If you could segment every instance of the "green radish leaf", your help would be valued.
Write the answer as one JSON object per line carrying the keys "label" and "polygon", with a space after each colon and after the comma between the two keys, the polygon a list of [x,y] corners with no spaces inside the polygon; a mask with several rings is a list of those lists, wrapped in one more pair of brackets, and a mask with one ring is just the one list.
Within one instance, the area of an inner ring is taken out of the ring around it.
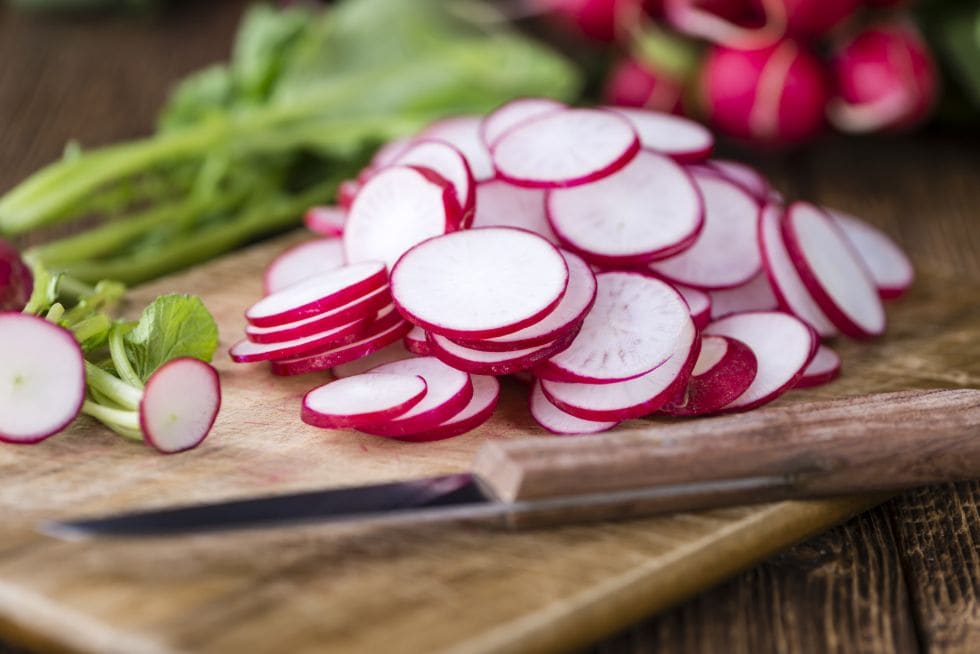
{"label": "green radish leaf", "polygon": [[218,333],[215,321],[198,296],[172,294],[159,297],[144,310],[136,327],[125,336],[126,351],[137,375],[145,382],[160,366],[173,359],[183,357],[193,357],[207,362],[211,361],[218,344]]}

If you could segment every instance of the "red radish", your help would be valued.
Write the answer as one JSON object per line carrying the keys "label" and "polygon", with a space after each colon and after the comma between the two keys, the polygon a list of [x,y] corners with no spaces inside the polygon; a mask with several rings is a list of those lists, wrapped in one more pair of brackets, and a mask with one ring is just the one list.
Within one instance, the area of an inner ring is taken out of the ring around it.
{"label": "red radish", "polygon": [[83,354],[73,335],[68,331],[41,318],[16,312],[0,312],[0,442],[31,444],[39,442],[62,430],[76,418],[85,399],[86,386]]}
{"label": "red radish", "polygon": [[842,230],[848,241],[854,248],[871,275],[881,297],[887,299],[899,297],[910,287],[914,279],[914,270],[908,258],[899,246],[887,235],[873,226],[859,219],[839,211],[826,210]]}
{"label": "red radish", "polygon": [[413,143],[395,160],[395,164],[422,167],[432,170],[450,183],[455,191],[457,201],[463,212],[462,222],[468,222],[464,217],[473,212],[475,204],[475,182],[466,158],[459,150],[445,142],[428,139],[423,139]]}
{"label": "red radish", "polygon": [[378,312],[391,304],[390,288],[386,285],[360,298],[338,308],[294,322],[272,327],[256,327],[250,324],[245,326],[245,333],[248,340],[257,343],[281,343],[321,333],[361,319],[370,319]]}
{"label": "red radish", "polygon": [[529,398],[530,413],[537,423],[550,432],[562,435],[575,435],[599,433],[613,428],[618,425],[618,421],[593,421],[580,419],[562,410],[549,400],[541,388],[541,382],[535,382]]}
{"label": "red radish", "polygon": [[457,201],[455,191],[445,179],[428,169],[406,166],[393,166],[378,172],[366,183],[358,195],[349,213],[343,238],[346,257],[349,262],[381,261],[390,269],[404,252],[425,239],[458,229],[463,212]]}
{"label": "red radish", "polygon": [[439,121],[429,126],[422,134],[421,138],[435,139],[447,142],[461,152],[467,160],[473,176],[477,182],[485,181],[494,177],[494,171],[489,152],[486,147],[481,136],[481,126],[484,119],[480,116],[458,116]]}
{"label": "red radish", "polygon": [[803,282],[787,250],[782,231],[783,209],[777,205],[768,205],[764,209],[760,219],[759,238],[768,280],[780,306],[814,328],[821,337],[829,338],[838,334],[837,329],[817,303]]}
{"label": "red radish", "polygon": [[[344,180],[338,185],[336,197],[339,207],[346,212],[350,209],[357,194],[360,190],[362,184],[357,180]],[[308,224],[307,226],[314,231],[318,231]],[[346,220],[346,213],[343,219]]]}
{"label": "red radish", "polygon": [[524,121],[547,113],[566,108],[566,105],[558,101],[547,98],[520,98],[506,103],[499,107],[484,118],[481,127],[481,137],[487,147],[491,147],[505,132]]}
{"label": "red radish", "polygon": [[490,180],[479,184],[477,188],[477,204],[473,227],[512,227],[524,229],[536,233],[554,244],[559,242],[548,221],[545,209],[545,190],[522,188],[500,180]]}
{"label": "red radish", "polygon": [[802,143],[815,136],[824,127],[824,110],[828,97],[828,90],[821,62],[800,44],[792,40],[783,40],[773,45],[753,50],[713,47],[703,65],[701,79],[703,97],[710,120],[718,129],[735,138],[771,145]]}
{"label": "red radish", "polygon": [[718,411],[742,395],[752,383],[757,373],[756,357],[748,346],[736,339],[720,336],[706,336],[702,339],[700,353],[686,388],[675,400],[665,405],[662,411],[674,416],[694,416],[707,415]]}
{"label": "red radish", "polygon": [[423,377],[398,374],[368,373],[337,380],[311,390],[304,396],[301,415],[303,422],[318,427],[332,429],[356,428],[391,420],[404,414],[421,401],[427,392],[427,385]]}
{"label": "red radish", "polygon": [[267,267],[264,278],[264,290],[267,295],[284,289],[289,286],[318,274],[331,271],[344,266],[343,242],[337,238],[323,238],[299,244],[290,248],[281,254]]}
{"label": "red radish", "polygon": [[349,323],[307,336],[281,342],[257,343],[247,339],[235,343],[229,350],[230,357],[237,363],[249,363],[306,356],[345,345],[361,338],[370,322],[367,318],[359,318]]}
{"label": "red radish", "polygon": [[616,64],[607,79],[603,93],[604,101],[612,105],[643,108],[670,113],[681,113],[684,90],[684,81],[671,73],[655,66],[652,62],[644,61],[634,58],[626,58]]}
{"label": "red radish", "polygon": [[621,421],[641,417],[657,410],[679,393],[687,382],[698,355],[700,341],[692,321],[688,322],[676,340],[673,352],[664,364],[650,372],[630,380],[607,384],[570,383],[541,380],[542,390],[551,401],[562,410],[579,418],[594,421]]}
{"label": "red radish", "polygon": [[399,440],[415,442],[427,442],[451,438],[468,432],[480,426],[490,419],[497,405],[499,397],[500,385],[497,379],[491,376],[470,375],[473,388],[472,397],[465,407],[450,418],[437,425],[420,432],[400,437]]}
{"label": "red radish", "polygon": [[413,358],[414,354],[406,349],[403,341],[393,343],[360,358],[335,366],[331,371],[336,379],[344,378],[364,373],[383,364]]}
{"label": "red radish", "polygon": [[857,338],[876,336],[884,332],[886,321],[885,313],[874,282],[857,254],[833,219],[819,208],[807,203],[797,202],[790,206],[783,221],[783,233],[787,248],[801,278],[813,297],[824,312],[842,333]]}
{"label": "red radish", "polygon": [[219,376],[216,370],[209,364],[194,358],[184,357],[171,360],[155,371],[147,381],[139,408],[140,426],[146,443],[163,453],[174,454],[195,448],[204,440],[211,430],[221,406],[221,392]]}
{"label": "red radish", "polygon": [[745,49],[755,48],[764,46],[781,37],[785,26],[778,21],[771,25],[766,16],[748,0],[664,0],[664,12],[668,23],[677,31],[688,36],[704,39],[712,43]]}
{"label": "red radish", "polygon": [[636,130],[643,148],[669,157],[680,163],[693,163],[702,161],[708,158],[714,146],[714,138],[710,131],[700,124],[684,117],[646,110],[613,107],[609,108],[627,118]]}
{"label": "red radish", "polygon": [[753,311],[765,311],[778,309],[779,303],[764,270],[744,284],[730,289],[715,290],[708,293],[711,301],[710,319],[715,320],[731,314]]}
{"label": "red radish", "polygon": [[398,308],[407,319],[431,332],[464,339],[492,337],[514,332],[540,320],[553,310],[565,292],[568,279],[568,268],[560,252],[543,238],[522,230],[506,228],[482,228],[457,232],[425,241],[405,253],[392,270],[391,279],[392,294]]}
{"label": "red radish", "polygon": [[636,272],[607,272],[597,275],[598,290],[594,306],[586,317],[577,336],[569,347],[537,367],[534,372],[539,378],[570,382],[608,383],[632,379],[644,375],[662,365],[673,355],[679,338],[693,323],[686,303],[676,290],[661,280]]}
{"label": "red radish", "polygon": [[681,285],[674,285],[675,290],[679,292],[687,304],[693,321],[695,325],[698,329],[702,329],[707,325],[711,318],[712,308],[712,301],[710,296],[704,291]]}
{"label": "red radish", "polygon": [[544,188],[570,187],[598,180],[622,168],[632,160],[639,150],[639,139],[631,124],[621,116],[610,111],[593,109],[568,109],[550,113],[522,122],[504,134],[494,145],[491,152],[494,165],[500,178],[520,186]]}
{"label": "red radish", "polygon": [[555,13],[557,17],[573,27],[586,37],[603,42],[611,42],[628,34],[628,30],[639,23],[643,15],[644,0],[532,0],[542,8]]}
{"label": "red radish", "polygon": [[764,203],[773,199],[774,191],[766,178],[753,168],[743,163],[729,160],[714,159],[706,162],[707,166],[726,179],[740,186],[760,202]]}
{"label": "red radish", "polygon": [[421,401],[405,413],[395,419],[360,428],[368,433],[381,436],[398,437],[421,435],[453,417],[466,408],[474,393],[473,384],[469,374],[450,367],[434,357],[420,357],[385,364],[371,370],[370,373],[379,373],[409,375],[417,375],[423,378],[427,385],[427,392]]}
{"label": "red radish", "polygon": [[433,354],[432,349],[428,341],[426,333],[421,327],[414,326],[404,338],[404,344],[406,349],[410,352],[419,356],[428,356]]}
{"label": "red radish", "polygon": [[814,331],[803,322],[791,315],[779,312],[754,312],[733,315],[711,324],[704,332],[705,336],[725,336],[739,340],[751,349],[756,358],[758,368],[754,380],[742,394],[723,408],[727,411],[744,411],[757,407],[774,399],[796,384],[815,355],[819,341]]}
{"label": "red radish", "polygon": [[762,264],[756,233],[760,209],[755,199],[737,185],[711,174],[697,173],[694,179],[705,203],[705,226],[691,246],[679,254],[649,264],[652,271],[668,280],[702,289],[730,288],[745,283],[761,270]]}
{"label": "red radish", "polygon": [[548,191],[546,204],[549,221],[562,243],[579,253],[591,263],[610,266],[642,264],[683,250],[694,243],[703,226],[704,212],[701,194],[689,174],[676,163],[663,156],[649,152],[641,152],[624,168],[597,181],[575,187]]}
{"label": "red radish", "polygon": [[29,301],[33,287],[33,277],[30,270],[14,247],[0,238],[0,311],[21,311]]}
{"label": "red radish", "polygon": [[771,23],[785,25],[786,34],[803,37],[814,37],[823,35],[841,24],[858,10],[863,0],[754,0],[754,4],[768,15]]}
{"label": "red radish", "polygon": [[428,338],[433,354],[448,365],[472,374],[497,375],[506,375],[533,368],[539,362],[567,348],[577,333],[573,330],[546,344],[518,350],[491,352],[473,349],[458,344],[441,335],[429,333]]}
{"label": "red radish", "polygon": [[829,382],[839,376],[842,364],[840,356],[832,349],[824,345],[820,345],[814,358],[804,372],[802,376],[796,384],[794,388],[806,388],[821,385]]}
{"label": "red radish", "polygon": [[414,143],[414,137],[401,137],[389,141],[383,145],[377,150],[372,158],[369,168],[377,170],[390,166]]}
{"label": "red radish", "polygon": [[304,224],[310,231],[328,237],[342,236],[348,210],[341,206],[315,206],[308,209],[304,215]]}

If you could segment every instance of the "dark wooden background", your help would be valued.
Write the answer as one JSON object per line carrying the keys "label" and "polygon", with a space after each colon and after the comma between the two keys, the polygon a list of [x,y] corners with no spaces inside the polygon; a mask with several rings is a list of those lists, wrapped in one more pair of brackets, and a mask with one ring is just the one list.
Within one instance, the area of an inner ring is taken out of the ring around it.
{"label": "dark wooden background", "polygon": [[[646,621],[588,650],[601,654],[725,652],[747,654],[771,652],[980,652],[980,482],[926,489],[902,495],[867,513],[779,555],[675,609]],[[86,147],[147,133],[171,83],[187,72],[225,56],[244,1],[181,2],[167,14],[152,17],[44,19],[21,16],[0,5],[0,191],[5,190],[43,164],[59,156],[65,141],[76,138]],[[768,172],[782,191],[849,210],[885,227],[909,249],[918,267],[959,279],[980,280],[980,139],[977,135],[932,130],[916,136],[855,140],[831,139],[802,153],[750,158]],[[0,654],[16,651],[0,643]]]}

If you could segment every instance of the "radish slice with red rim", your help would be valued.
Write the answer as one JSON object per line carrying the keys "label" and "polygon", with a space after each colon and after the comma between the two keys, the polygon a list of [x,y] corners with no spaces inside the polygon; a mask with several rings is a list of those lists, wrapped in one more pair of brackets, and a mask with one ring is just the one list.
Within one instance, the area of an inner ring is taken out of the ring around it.
{"label": "radish slice with red rim", "polygon": [[542,379],[570,382],[611,383],[641,376],[660,366],[671,357],[684,330],[693,325],[687,304],[675,289],[661,280],[636,272],[605,272],[596,276],[598,287],[595,303],[583,322],[581,330],[568,348],[535,368],[535,374]]}
{"label": "radish slice with red rim", "polygon": [[547,188],[558,188],[579,185],[600,179],[622,168],[634,158],[639,150],[639,140],[635,131],[626,119],[610,111],[594,109],[568,109],[542,115],[519,124],[506,132],[494,145],[491,152],[494,165],[500,178],[520,186]]}
{"label": "radish slice with red rim", "polygon": [[711,302],[711,319],[715,320],[734,313],[753,311],[765,311],[778,309],[779,303],[764,270],[744,284],[730,289],[723,289],[708,292]]}
{"label": "radish slice with red rim", "polygon": [[332,310],[294,322],[272,327],[256,327],[250,324],[245,327],[246,338],[255,343],[280,343],[314,335],[349,323],[360,319],[373,317],[376,313],[391,304],[390,288],[386,285],[352,302]]}
{"label": "radish slice with red rim", "polygon": [[359,358],[334,366],[331,371],[334,377],[340,379],[364,373],[383,364],[412,358],[416,355],[406,349],[403,341],[398,341]]}
{"label": "radish slice with red rim", "polygon": [[414,326],[404,338],[404,344],[406,349],[413,354],[420,356],[427,356],[432,355],[431,347],[428,341],[426,331],[419,327]]}
{"label": "radish slice with red rim", "polygon": [[823,211],[811,204],[796,202],[788,210],[783,221],[783,235],[791,258],[808,290],[827,316],[842,333],[857,338],[876,336],[884,332],[886,321],[884,309],[876,287],[858,255],[835,222]]}
{"label": "radish slice with red rim", "polygon": [[308,317],[326,312],[362,298],[385,285],[388,276],[384,264],[373,261],[347,265],[333,270],[315,275],[286,287],[261,299],[246,311],[245,316],[250,323],[259,327],[271,327],[298,321]]}
{"label": "radish slice with red rim", "polygon": [[460,338],[483,338],[511,333],[539,321],[554,309],[565,292],[568,279],[568,268],[560,252],[543,238],[526,231],[507,228],[483,228],[457,232],[425,241],[405,253],[392,270],[391,285],[394,301],[406,318],[429,331]]}
{"label": "radish slice with red rim", "polygon": [[702,339],[699,357],[692,371],[690,380],[680,396],[663,407],[662,412],[677,416],[697,416],[710,414],[718,411],[742,395],[752,383],[757,373],[758,364],[752,351],[747,345],[733,338],[718,336],[706,336]]}
{"label": "radish slice with red rim", "polygon": [[422,241],[457,229],[462,215],[462,210],[457,200],[455,189],[445,179],[428,169],[406,166],[393,166],[376,173],[362,188],[349,212],[343,238],[346,258],[349,262],[380,261],[391,268],[403,253]]}
{"label": "radish slice with red rim", "polygon": [[484,143],[489,147],[493,146],[503,134],[515,126],[533,118],[549,113],[567,108],[566,104],[547,98],[518,98],[502,105],[489,114],[483,119],[480,132]]}
{"label": "radish slice with red rim", "polygon": [[839,211],[826,210],[843,231],[845,236],[854,248],[865,265],[883,299],[891,299],[901,296],[911,285],[915,276],[913,266],[903,251],[888,235],[864,221]]}
{"label": "radish slice with red rim", "polygon": [[806,369],[803,375],[796,384],[795,388],[806,388],[821,385],[829,382],[839,376],[842,365],[841,359],[837,352],[824,345],[820,345],[814,358]]}
{"label": "radish slice with red rim", "polygon": [[303,399],[301,417],[304,422],[313,426],[331,429],[355,428],[390,420],[404,414],[423,399],[427,391],[426,381],[419,376],[385,373],[368,373],[337,380],[316,388],[308,392]]}
{"label": "radish slice with red rim", "polygon": [[479,184],[477,188],[477,201],[473,227],[511,227],[524,229],[536,233],[554,244],[559,242],[548,220],[545,209],[545,191],[541,189],[531,189],[518,187],[501,180],[490,180]]}
{"label": "radish slice with red rim", "polygon": [[489,152],[486,147],[481,136],[481,125],[483,120],[482,116],[457,116],[438,121],[425,129],[421,135],[422,138],[435,139],[446,142],[453,146],[463,154],[468,163],[474,179],[478,182],[494,178],[494,171]]}
{"label": "radish slice with red rim", "polygon": [[704,227],[691,246],[679,254],[650,264],[652,270],[666,279],[705,290],[729,288],[746,282],[761,270],[762,264],[756,235],[760,209],[756,200],[735,184],[711,174],[695,174],[694,179],[705,203]]}
{"label": "radish slice with red rim", "polygon": [[168,362],[154,372],[147,381],[139,408],[140,422],[145,442],[164,453],[170,454],[185,451],[198,446],[208,435],[220,410],[221,400],[221,391],[218,373],[211,365],[194,358],[178,358]]}
{"label": "radish slice with red rim", "polygon": [[324,238],[299,244],[290,248],[275,258],[266,269],[264,280],[264,290],[267,295],[273,293],[318,274],[331,271],[344,266],[345,262],[342,241],[337,238]]}
{"label": "radish slice with red rim", "polygon": [[600,433],[613,428],[619,424],[617,421],[591,421],[578,418],[562,410],[549,400],[541,388],[541,382],[535,382],[529,398],[530,413],[537,423],[551,433],[562,435],[579,435]]}
{"label": "radish slice with red rim", "polygon": [[706,162],[707,166],[726,179],[740,186],[760,202],[765,203],[774,199],[774,191],[766,178],[753,168],[743,163],[735,161],[717,159]]}
{"label": "radish slice with red rim", "polygon": [[304,214],[304,224],[310,230],[318,234],[329,237],[342,236],[344,229],[347,212],[345,208],[337,206],[315,206],[308,209]]}
{"label": "radish slice with red rim", "polygon": [[492,376],[470,375],[473,388],[472,397],[466,406],[452,417],[437,425],[416,433],[399,437],[399,440],[414,442],[429,442],[437,440],[442,440],[462,435],[479,427],[491,418],[499,400],[500,385],[498,380]]}
{"label": "radish slice with red rim", "polygon": [[395,164],[425,167],[437,173],[452,185],[455,191],[457,200],[464,215],[472,212],[475,205],[475,182],[465,156],[457,149],[446,142],[428,139],[414,142],[395,160]]}
{"label": "radish slice with red rim", "polygon": [[19,444],[31,444],[39,442],[66,428],[79,414],[86,396],[86,379],[83,354],[73,335],[68,331],[39,317],[15,312],[0,312],[0,442]]}
{"label": "radish slice with red rim", "polygon": [[377,170],[391,165],[413,144],[415,139],[412,137],[401,137],[389,141],[384,144],[376,151],[371,160],[369,168]]}
{"label": "radish slice with red rim", "polygon": [[679,284],[672,285],[684,299],[688,306],[690,313],[695,325],[698,329],[702,329],[710,322],[712,309],[712,301],[710,296],[706,292]]}
{"label": "radish slice with red rim", "polygon": [[563,244],[580,253],[589,261],[601,265],[627,265],[640,264],[679,252],[694,243],[702,227],[704,216],[701,194],[689,174],[677,164],[666,157],[648,152],[641,152],[625,167],[597,181],[571,188],[550,190],[547,196],[547,215],[552,227]]}
{"label": "radish slice with red rim", "polygon": [[449,365],[472,374],[505,375],[532,368],[539,362],[553,355],[567,347],[575,336],[575,332],[571,332],[547,344],[519,350],[500,352],[490,352],[472,349],[458,344],[441,335],[429,333],[428,338],[433,354]]}
{"label": "radish slice with red rim", "polygon": [[754,312],[733,315],[713,323],[704,331],[705,335],[725,336],[739,340],[751,349],[757,360],[757,373],[749,387],[736,399],[722,408],[726,411],[744,411],[757,407],[774,399],[796,384],[815,355],[819,341],[814,331],[797,317],[781,312]]}
{"label": "radish slice with red rim", "polygon": [[360,318],[344,325],[288,341],[267,343],[257,343],[247,339],[235,343],[229,350],[230,357],[237,363],[249,363],[306,356],[353,342],[362,336],[370,321],[365,318]]}
{"label": "radish slice with red rim", "polygon": [[346,225],[346,212],[349,210],[361,187],[361,182],[357,180],[343,180],[338,185],[336,197],[339,208],[345,212],[343,219]]}
{"label": "radish slice with red rim", "polygon": [[625,117],[633,126],[639,137],[642,148],[670,157],[680,163],[690,163],[702,161],[709,157],[714,146],[714,138],[710,130],[695,121],[679,116],[642,109],[619,107],[607,107],[611,110]]}

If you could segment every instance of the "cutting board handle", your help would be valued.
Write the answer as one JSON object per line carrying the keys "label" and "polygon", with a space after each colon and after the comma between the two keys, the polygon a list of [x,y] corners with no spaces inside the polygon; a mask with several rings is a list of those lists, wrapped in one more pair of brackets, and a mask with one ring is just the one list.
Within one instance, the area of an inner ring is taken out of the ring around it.
{"label": "cutting board handle", "polygon": [[[477,453],[473,470],[497,499],[507,502],[589,496],[624,497],[628,515],[800,497],[812,497],[908,488],[933,483],[980,478],[980,389],[899,392],[766,409],[738,415],[662,423],[595,436],[538,438],[486,443]],[[627,496],[638,488],[653,492],[648,498]],[[623,502],[618,503],[613,517],[624,516]],[[592,510],[603,512],[601,501]],[[584,516],[566,516],[570,521]]]}

